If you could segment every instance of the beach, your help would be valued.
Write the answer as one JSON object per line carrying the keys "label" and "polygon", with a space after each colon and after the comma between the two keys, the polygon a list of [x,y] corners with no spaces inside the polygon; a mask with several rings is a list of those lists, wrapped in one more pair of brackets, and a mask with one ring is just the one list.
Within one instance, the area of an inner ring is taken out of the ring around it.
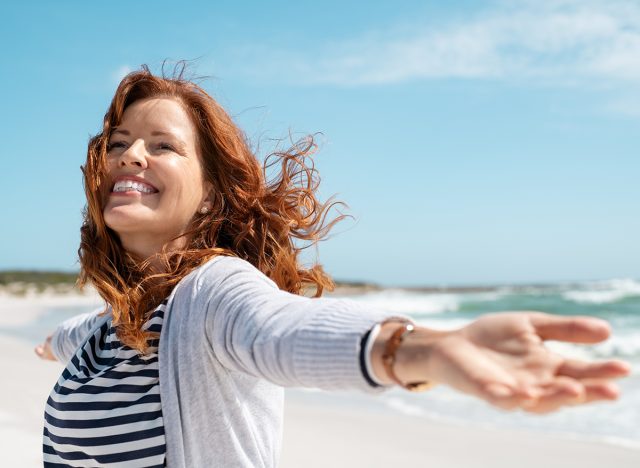
{"label": "beach", "polygon": [[379,410],[366,409],[360,406],[349,407],[360,396],[351,394],[304,395],[299,390],[288,392],[285,410],[285,426],[281,468],[352,468],[425,467],[434,468],[587,468],[637,468],[640,464],[640,451],[595,441],[577,440],[522,431],[508,431],[489,428],[474,428]]}
{"label": "beach", "polygon": [[[284,468],[345,467],[376,467],[405,466],[450,468],[463,467],[589,467],[634,468],[640,466],[640,449],[622,444],[613,444],[596,437],[578,437],[534,431],[525,427],[507,429],[493,426],[491,417],[482,423],[470,417],[468,424],[443,419],[419,410],[420,405],[410,403],[429,400],[430,394],[404,395],[402,390],[387,392],[384,396],[346,392],[334,393],[300,389],[287,389],[283,446],[280,466]],[[32,348],[55,323],[73,314],[99,306],[100,299],[90,295],[85,297],[47,297],[17,298],[0,297],[0,364],[5,374],[4,385],[0,386],[0,445],[3,467],[42,467],[41,439],[44,404],[62,369],[62,364],[38,359]],[[455,398],[442,388],[432,393],[434,401],[442,402],[443,395]],[[501,412],[487,408],[488,414],[505,417]]]}

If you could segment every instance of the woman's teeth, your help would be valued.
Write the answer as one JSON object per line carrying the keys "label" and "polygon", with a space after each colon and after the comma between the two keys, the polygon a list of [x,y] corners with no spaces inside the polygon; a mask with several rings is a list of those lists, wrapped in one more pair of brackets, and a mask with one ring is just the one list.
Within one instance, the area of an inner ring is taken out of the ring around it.
{"label": "woman's teeth", "polygon": [[146,184],[139,182],[131,180],[123,180],[115,183],[113,190],[113,192],[124,192],[134,190],[143,193],[152,193],[157,191],[150,186]]}

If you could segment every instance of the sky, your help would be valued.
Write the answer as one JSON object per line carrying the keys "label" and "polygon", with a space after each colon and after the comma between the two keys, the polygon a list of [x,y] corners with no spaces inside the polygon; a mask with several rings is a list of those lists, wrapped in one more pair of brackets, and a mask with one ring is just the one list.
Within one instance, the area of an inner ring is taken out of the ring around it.
{"label": "sky", "polygon": [[321,195],[345,201],[353,218],[343,221],[319,248],[319,260],[335,278],[392,285],[452,285],[542,283],[640,277],[640,222],[635,205],[640,201],[638,142],[640,135],[640,2],[631,1],[534,1],[254,2],[112,2],[3,2],[0,7],[3,59],[0,65],[1,123],[0,217],[3,221],[0,268],[76,270],[81,212],[85,202],[80,171],[89,137],[100,130],[102,119],[121,77],[147,63],[157,73],[163,61],[189,60],[192,76],[208,76],[201,84],[229,111],[263,159],[283,139],[319,133],[320,148],[315,160],[322,179]]}

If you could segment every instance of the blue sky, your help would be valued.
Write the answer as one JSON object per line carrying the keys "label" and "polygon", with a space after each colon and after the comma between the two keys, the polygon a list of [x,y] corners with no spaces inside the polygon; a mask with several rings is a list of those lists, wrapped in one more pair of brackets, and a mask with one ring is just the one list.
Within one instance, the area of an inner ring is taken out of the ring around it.
{"label": "blue sky", "polygon": [[373,281],[390,285],[508,283],[582,280],[640,276],[640,225],[636,206],[640,198],[638,143],[640,124],[640,4],[628,1],[437,2],[424,0],[350,4],[343,2],[189,2],[186,7],[172,2],[35,2],[1,6],[3,57],[0,81],[3,103],[0,190],[3,225],[0,267],[75,270],[83,196],[79,166],[84,162],[88,138],[97,131],[120,77],[146,62],[156,71],[163,60],[195,59],[192,72],[211,77],[202,84],[223,104],[265,156],[279,138],[321,131],[321,149],[316,159],[323,180],[322,194],[346,201],[355,220],[343,221],[331,239],[320,246],[320,260],[336,278]]}

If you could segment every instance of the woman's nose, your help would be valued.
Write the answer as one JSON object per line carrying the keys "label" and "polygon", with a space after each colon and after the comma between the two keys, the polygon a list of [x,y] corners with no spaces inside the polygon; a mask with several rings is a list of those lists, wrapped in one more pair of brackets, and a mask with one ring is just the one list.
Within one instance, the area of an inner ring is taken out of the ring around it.
{"label": "woman's nose", "polygon": [[133,166],[133,167],[146,168],[147,166],[147,153],[145,145],[142,140],[137,140],[130,146],[124,151],[121,154],[119,162],[120,167]]}

